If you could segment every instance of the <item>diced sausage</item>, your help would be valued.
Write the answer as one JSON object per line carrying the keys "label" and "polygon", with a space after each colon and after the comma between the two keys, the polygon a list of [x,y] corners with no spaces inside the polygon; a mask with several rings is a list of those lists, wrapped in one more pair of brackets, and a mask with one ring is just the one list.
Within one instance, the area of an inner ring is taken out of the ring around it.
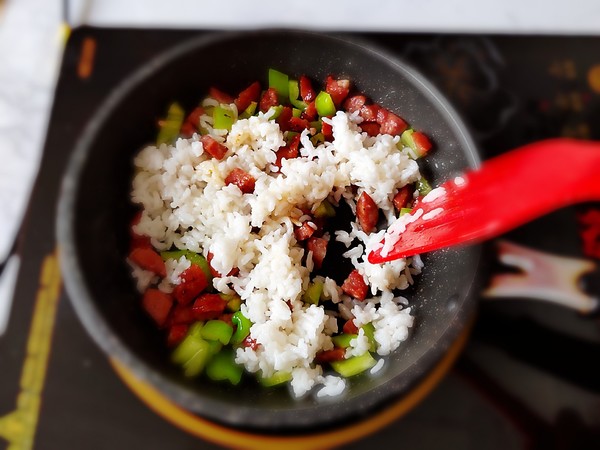
{"label": "diced sausage", "polygon": [[359,125],[363,132],[365,132],[370,136],[376,136],[381,133],[380,132],[380,126],[378,123],[374,122],[363,122],[359,124]]}
{"label": "diced sausage", "polygon": [[208,281],[204,273],[200,267],[194,264],[193,264],[180,275],[181,283],[175,286],[172,294],[181,305],[187,305],[205,289],[208,287]]}
{"label": "diced sausage", "polygon": [[343,332],[347,334],[358,334],[359,329],[358,328],[355,324],[353,319],[349,319],[344,323],[343,328]]}
{"label": "diced sausage", "polygon": [[259,107],[261,112],[267,112],[272,106],[276,106],[279,104],[277,91],[273,88],[269,88],[264,92],[260,102]]}
{"label": "diced sausage", "polygon": [[254,192],[255,186],[256,181],[254,177],[247,172],[240,168],[234,168],[228,175],[225,179],[226,185],[234,184],[244,193],[246,194]]}
{"label": "diced sausage", "polygon": [[195,126],[191,123],[186,121],[183,124],[180,131],[180,135],[184,137],[185,138],[189,138],[193,136],[193,135],[197,130]]}
{"label": "diced sausage", "polygon": [[219,160],[223,159],[223,158],[227,151],[227,147],[219,143],[215,139],[208,135],[200,136],[200,141],[203,145],[203,149],[213,157]]}
{"label": "diced sausage", "polygon": [[341,287],[342,291],[348,295],[361,301],[365,299],[368,291],[368,287],[364,280],[363,276],[355,268],[344,282]]}
{"label": "diced sausage", "polygon": [[281,111],[281,112],[277,118],[276,121],[279,125],[281,131],[283,132],[291,130],[290,124],[290,120],[293,116],[292,108],[288,106],[284,106]]}
{"label": "diced sausage", "polygon": [[379,213],[377,205],[367,193],[363,191],[358,200],[356,206],[356,214],[361,227],[366,234],[371,233],[375,229],[378,219]]}
{"label": "diced sausage", "polygon": [[332,126],[324,121],[323,120],[322,125],[321,132],[323,133],[325,140],[330,141],[333,139],[333,133]]}
{"label": "diced sausage", "polygon": [[289,128],[291,131],[300,132],[310,127],[310,125],[307,119],[305,119],[298,117],[291,117],[289,120]]}
{"label": "diced sausage", "polygon": [[306,109],[302,112],[301,117],[309,121],[314,121],[317,117],[318,113],[317,112],[316,106],[314,100],[307,105]]}
{"label": "diced sausage", "polygon": [[324,259],[326,255],[328,242],[326,239],[312,236],[307,240],[307,250],[312,252],[312,259],[314,264],[317,269],[321,268]]}
{"label": "diced sausage", "polygon": [[381,126],[380,132],[383,134],[399,135],[406,130],[407,126],[406,122],[401,118],[395,114],[384,108],[380,108],[377,113],[377,121]]}
{"label": "diced sausage", "polygon": [[412,133],[413,143],[414,141],[415,145],[418,153],[421,158],[426,155],[430,149],[431,149],[432,145],[429,139],[426,135],[421,132],[416,131]]}
{"label": "diced sausage", "polygon": [[348,98],[344,103],[344,108],[347,112],[352,113],[362,110],[360,109],[365,105],[366,101],[366,97],[363,95],[356,95]]}
{"label": "diced sausage", "polygon": [[310,79],[303,74],[299,79],[299,85],[300,95],[303,100],[308,103],[314,101],[316,97],[316,93],[313,88]]}
{"label": "diced sausage", "polygon": [[192,309],[193,313],[196,320],[206,320],[215,319],[222,315],[227,303],[226,300],[222,299],[218,294],[203,294],[195,300]]}
{"label": "diced sausage", "polygon": [[251,338],[249,334],[242,342],[242,346],[247,348],[251,348],[252,350],[256,350],[260,346],[255,339]]}
{"label": "diced sausage", "polygon": [[185,324],[178,324],[170,327],[167,338],[167,345],[172,348],[179,344],[185,337],[189,328],[189,326]]}
{"label": "diced sausage", "polygon": [[234,101],[233,97],[215,87],[211,87],[209,90],[209,96],[215,99],[220,103],[225,104],[230,104]]}
{"label": "diced sausage", "polygon": [[350,89],[350,81],[346,79],[342,79],[336,80],[332,76],[328,76],[326,81],[326,85],[325,89],[327,93],[329,93],[334,103],[337,107],[343,103],[344,99],[348,96]]}
{"label": "diced sausage", "polygon": [[306,222],[305,222],[299,227],[294,230],[294,233],[297,241],[303,241],[309,238],[314,234],[315,230],[314,228],[309,225],[308,221]]}
{"label": "diced sausage", "polygon": [[345,354],[346,350],[342,348],[336,347],[333,349],[319,352],[315,356],[315,361],[318,363],[323,363],[335,361],[340,361],[345,359]]}
{"label": "diced sausage", "polygon": [[150,271],[162,277],[166,277],[166,267],[164,261],[158,253],[151,248],[145,247],[137,247],[132,250],[129,255],[130,260],[142,269]]}
{"label": "diced sausage", "polygon": [[284,159],[290,159],[298,157],[299,153],[298,148],[300,140],[300,134],[294,136],[286,146],[280,148],[276,153],[276,160],[275,164],[277,167],[281,167],[281,161]]}
{"label": "diced sausage", "polygon": [[238,112],[239,113],[243,112],[253,101],[257,102],[259,98],[261,89],[260,82],[256,81],[240,93],[234,102],[235,102]]}
{"label": "diced sausage", "polygon": [[412,195],[411,194],[412,188],[408,185],[401,188],[396,194],[393,199],[393,203],[395,208],[399,211],[407,206]]}
{"label": "diced sausage", "polygon": [[368,122],[377,121],[377,117],[378,111],[382,108],[378,105],[376,104],[372,104],[370,105],[366,105],[362,106],[362,107],[359,114],[363,120]]}
{"label": "diced sausage", "polygon": [[173,300],[171,296],[157,289],[148,289],[144,294],[142,300],[142,307],[160,328],[164,325],[168,317],[170,311],[173,304]]}
{"label": "diced sausage", "polygon": [[183,306],[179,304],[176,304],[171,313],[168,320],[168,325],[172,326],[180,324],[184,324],[188,325],[196,321],[195,317],[192,310],[192,306],[190,305]]}

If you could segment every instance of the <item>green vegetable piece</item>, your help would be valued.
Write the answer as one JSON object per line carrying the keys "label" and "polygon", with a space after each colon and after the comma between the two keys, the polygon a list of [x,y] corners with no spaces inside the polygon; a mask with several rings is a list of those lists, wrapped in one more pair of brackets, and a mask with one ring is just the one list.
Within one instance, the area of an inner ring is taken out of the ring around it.
{"label": "green vegetable piece", "polygon": [[184,118],[185,112],[178,103],[173,103],[168,107],[167,116],[159,131],[157,139],[157,146],[164,144],[170,144],[174,142],[179,135]]}
{"label": "green vegetable piece", "polygon": [[338,347],[342,348],[346,348],[350,347],[350,341],[353,339],[357,338],[358,334],[351,334],[343,333],[332,337],[332,340],[335,346]]}
{"label": "green vegetable piece", "polygon": [[301,116],[302,112],[301,110],[297,108],[293,108],[292,111],[293,118],[294,117],[299,118]]}
{"label": "green vegetable piece", "polygon": [[223,347],[223,345],[221,342],[217,341],[207,341],[209,345],[209,351],[211,355],[214,355],[220,352]]}
{"label": "green vegetable piece", "polygon": [[413,129],[406,129],[402,134],[400,139],[400,143],[401,143],[403,147],[408,147],[414,150],[416,150],[416,146],[413,139],[412,135],[414,131]]}
{"label": "green vegetable piece", "polygon": [[314,128],[318,134],[321,131],[322,127],[322,121],[320,120],[309,122],[310,128]]}
{"label": "green vegetable piece", "polygon": [[272,375],[268,377],[264,377],[260,376],[259,379],[260,384],[265,387],[271,387],[282,384],[291,380],[292,376],[290,372],[278,371]]}
{"label": "green vegetable piece", "polygon": [[421,177],[417,182],[417,188],[421,196],[424,196],[431,192],[432,188],[427,179],[422,176]]}
{"label": "green vegetable piece", "polygon": [[322,117],[326,116],[328,117],[333,116],[336,112],[335,105],[329,93],[324,91],[320,91],[315,100],[315,104],[318,114]]}
{"label": "green vegetable piece", "polygon": [[181,256],[185,256],[187,260],[191,263],[196,265],[200,267],[204,274],[208,282],[210,288],[212,285],[212,280],[213,278],[208,261],[206,259],[203,255],[186,250],[176,250],[174,251],[169,251],[161,252],[160,254],[163,260],[171,259],[175,259],[177,260],[181,258]]}
{"label": "green vegetable piece", "polygon": [[220,106],[216,106],[213,112],[213,125],[215,129],[221,129],[230,130],[232,126],[236,119],[234,112],[232,109]]}
{"label": "green vegetable piece", "polygon": [[233,345],[237,345],[241,344],[244,340],[250,333],[250,329],[252,325],[251,321],[243,315],[241,311],[235,312],[232,317],[232,322],[236,327],[235,333],[233,335],[230,341]]}
{"label": "green vegetable piece", "polygon": [[329,201],[325,200],[323,200],[317,207],[314,212],[314,216],[318,218],[328,218],[335,217],[336,213],[335,209],[334,208]]}
{"label": "green vegetable piece", "polygon": [[252,116],[253,116],[256,111],[257,107],[257,102],[253,101],[252,101],[248,107],[241,113],[239,114],[239,118],[244,119],[246,119]]}
{"label": "green vegetable piece", "polygon": [[285,137],[286,142],[289,143],[293,140],[293,138],[300,134],[297,132],[291,131],[287,131]]}
{"label": "green vegetable piece", "polygon": [[318,305],[323,291],[323,282],[319,281],[314,282],[310,283],[308,288],[305,292],[303,296],[303,302],[311,304]]}
{"label": "green vegetable piece", "polygon": [[232,349],[225,349],[214,355],[212,359],[209,362],[206,368],[206,373],[209,378],[214,381],[229,381],[231,384],[236,385],[241,381],[243,371],[243,367],[235,363],[235,356]]}
{"label": "green vegetable piece", "polygon": [[400,211],[399,216],[402,216],[406,214],[410,214],[412,212],[412,208],[401,208]]}
{"label": "green vegetable piece", "polygon": [[233,328],[227,323],[221,320],[209,320],[203,325],[201,332],[201,337],[207,340],[214,341],[218,341],[225,345],[229,343],[233,334]]}
{"label": "green vegetable piece", "polygon": [[226,307],[228,311],[233,312],[239,311],[242,301],[240,297],[236,294],[227,294],[219,293],[220,297],[227,302]]}
{"label": "green vegetable piece", "polygon": [[195,377],[201,373],[212,354],[210,350],[210,344],[206,341],[194,335],[189,335],[177,346],[172,355],[172,360],[183,367],[184,375],[187,377]]}
{"label": "green vegetable piece", "polygon": [[373,367],[376,363],[376,361],[368,351],[362,355],[339,361],[333,361],[330,363],[332,368],[337,372],[344,377],[350,377],[361,373]]}
{"label": "green vegetable piece", "polygon": [[268,72],[269,87],[273,88],[277,91],[280,104],[288,101],[289,95],[289,79],[288,75],[271,68]]}
{"label": "green vegetable piece", "polygon": [[201,321],[197,321],[191,325],[187,333],[187,336],[193,336],[199,338],[201,338],[201,331],[204,324],[205,323]]}
{"label": "green vegetable piece", "polygon": [[[292,105],[296,108],[300,110],[300,112],[305,110],[307,106],[305,102],[299,99],[300,93],[299,85],[298,81],[294,80],[289,80],[288,86],[289,94],[289,99]],[[300,116],[295,116],[298,117]]]}
{"label": "green vegetable piece", "polygon": [[271,115],[270,120],[276,120],[280,115],[283,110],[283,106],[281,105],[276,105],[278,106],[274,106],[270,107],[269,111],[274,110],[274,113]]}
{"label": "green vegetable piece", "polygon": [[325,139],[324,134],[319,132],[310,138],[311,143],[316,146],[320,143],[324,142]]}
{"label": "green vegetable piece", "polygon": [[370,343],[370,351],[372,352],[376,351],[377,345],[374,334],[375,334],[375,328],[373,324],[371,323],[367,323],[360,328],[362,328],[365,335],[368,339]]}

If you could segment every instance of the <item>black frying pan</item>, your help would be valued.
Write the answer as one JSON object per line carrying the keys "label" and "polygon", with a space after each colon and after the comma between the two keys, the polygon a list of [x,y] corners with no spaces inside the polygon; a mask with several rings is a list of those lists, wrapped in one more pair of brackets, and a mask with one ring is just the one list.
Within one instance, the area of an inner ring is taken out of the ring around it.
{"label": "black frying pan", "polygon": [[411,337],[388,358],[383,370],[375,376],[366,374],[351,378],[343,396],[323,401],[308,397],[296,401],[285,388],[265,390],[253,382],[236,387],[183,378],[178,368],[169,363],[163,336],[143,313],[125,261],[128,248],[128,225],[134,209],[128,200],[132,175],[132,155],[155,138],[157,118],[163,116],[169,103],[177,99],[190,110],[212,85],[235,94],[255,80],[265,81],[269,66],[293,75],[306,74],[320,83],[329,73],[349,78],[358,91],[362,91],[374,101],[396,112],[433,138],[435,149],[423,167],[435,184],[476,165],[478,160],[475,148],[456,114],[443,97],[424,79],[407,65],[364,42],[354,43],[340,38],[310,33],[286,31],[264,31],[235,34],[222,34],[194,39],[174,48],[143,67],[115,90],[97,112],[79,141],[65,175],[58,212],[58,232],[63,272],[69,296],[88,331],[101,348],[183,407],[212,420],[233,426],[264,430],[295,431],[349,422],[382,407],[407,392],[434,367],[467,324],[475,304],[472,296],[480,252],[480,247],[445,250],[426,255],[424,272],[405,294],[413,305],[416,321]]}

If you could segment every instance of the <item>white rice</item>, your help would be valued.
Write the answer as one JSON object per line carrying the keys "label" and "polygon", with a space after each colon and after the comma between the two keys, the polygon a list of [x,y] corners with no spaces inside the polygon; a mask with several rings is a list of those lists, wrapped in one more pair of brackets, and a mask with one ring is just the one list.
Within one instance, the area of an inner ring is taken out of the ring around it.
{"label": "white rice", "polygon": [[[229,273],[234,266],[240,270],[236,276],[213,278],[214,287],[225,293],[236,292],[243,300],[242,313],[253,322],[250,333],[258,348],[237,348],[236,361],[250,371],[269,376],[278,370],[292,373],[291,387],[295,396],[302,396],[318,385],[322,385],[316,396],[339,395],[344,389],[344,380],[334,376],[322,376],[322,367],[313,361],[318,352],[334,348],[330,336],[337,331],[336,317],[320,306],[303,304],[302,296],[310,281],[312,257],[303,265],[304,250],[294,238],[294,226],[308,219],[299,208],[312,208],[326,199],[336,205],[342,198],[355,210],[352,186],[370,195],[391,225],[395,219],[392,198],[399,189],[418,180],[420,176],[417,163],[396,147],[399,138],[385,135],[370,138],[357,127],[358,117],[339,112],[331,119],[334,140],[314,147],[306,131],[301,134],[301,157],[283,160],[280,169],[275,168],[276,151],[286,143],[277,123],[268,120],[270,113],[236,121],[229,133],[213,129],[211,117],[201,116],[200,123],[213,137],[228,146],[226,157],[220,161],[205,153],[197,134],[189,139],[178,139],[174,145],[148,146],[135,157],[137,173],[133,181],[132,199],[143,206],[142,218],[133,231],[150,237],[155,248],[162,251],[173,247],[213,255],[212,265],[220,273]],[[346,296],[331,278],[324,278],[324,297],[338,305],[339,315],[345,319],[356,317],[355,325],[374,324],[378,355],[385,355],[396,349],[407,336],[413,320],[401,297],[395,298],[392,289],[405,289],[422,267],[421,259],[399,260],[381,265],[370,265],[366,256],[384,238],[384,231],[367,235],[354,222],[350,232],[336,231],[335,239],[350,248],[345,254],[371,287],[372,298],[361,303]],[[225,177],[238,166],[256,179],[254,193],[244,195],[236,185],[225,185]],[[160,288],[168,293],[180,280],[180,273],[190,265],[181,260],[167,263],[167,275]],[[369,342],[362,330],[347,351],[347,357],[368,352]],[[157,282],[156,278],[133,268],[140,291]]]}

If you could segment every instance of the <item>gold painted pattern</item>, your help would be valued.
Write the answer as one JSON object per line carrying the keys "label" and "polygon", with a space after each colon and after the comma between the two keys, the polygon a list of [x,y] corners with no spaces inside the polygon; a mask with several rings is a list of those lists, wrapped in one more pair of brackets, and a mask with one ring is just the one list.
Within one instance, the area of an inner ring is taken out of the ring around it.
{"label": "gold painted pattern", "polygon": [[55,322],[57,306],[61,289],[61,279],[56,251],[44,258],[41,268],[39,284],[27,343],[26,356],[23,364],[15,410],[0,418],[0,437],[8,442],[7,450],[27,450],[32,449],[40,410],[42,393],[45,381],[52,340],[52,334]]}

